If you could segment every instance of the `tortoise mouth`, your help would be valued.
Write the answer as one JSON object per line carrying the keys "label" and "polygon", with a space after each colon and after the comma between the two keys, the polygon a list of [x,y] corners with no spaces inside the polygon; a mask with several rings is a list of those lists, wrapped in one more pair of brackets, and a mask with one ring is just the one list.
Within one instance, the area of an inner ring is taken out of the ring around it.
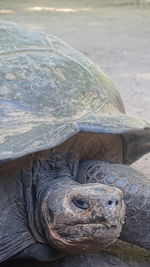
{"label": "tortoise mouth", "polygon": [[95,237],[97,240],[98,236],[107,239],[109,234],[117,238],[119,237],[121,229],[123,222],[120,221],[120,223],[118,220],[117,224],[112,224],[101,222],[78,223],[70,224],[66,224],[62,227],[60,227],[54,226],[53,231],[63,238],[70,239],[70,237],[74,236],[75,239],[92,239]]}
{"label": "tortoise mouth", "polygon": [[92,222],[88,223],[80,223],[68,224],[66,225],[71,227],[80,226],[99,226],[97,227],[102,226],[106,226],[107,230],[108,229],[112,228],[115,229],[119,226],[116,224],[110,224],[102,222]]}
{"label": "tortoise mouth", "polygon": [[64,227],[60,229],[61,228],[57,229],[56,228],[51,231],[52,242],[54,246],[61,249],[65,251],[69,251],[69,253],[94,252],[100,251],[117,240],[118,236],[119,237],[122,226],[121,222],[118,222],[118,224],[111,224],[111,225],[104,223],[98,222],[94,222],[96,223],[78,223],[71,225],[64,225]]}

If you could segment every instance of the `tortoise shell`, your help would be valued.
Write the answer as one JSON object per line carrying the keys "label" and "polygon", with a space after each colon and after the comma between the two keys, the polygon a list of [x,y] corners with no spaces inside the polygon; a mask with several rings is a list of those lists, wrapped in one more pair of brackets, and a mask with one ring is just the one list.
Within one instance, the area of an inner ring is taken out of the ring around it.
{"label": "tortoise shell", "polygon": [[[51,35],[42,32],[38,32],[22,26],[12,23],[1,21],[0,26],[0,115],[1,122],[0,131],[0,161],[6,161],[39,151],[55,147],[62,144],[69,139],[75,136],[82,136],[84,141],[84,134],[100,134],[103,146],[107,153],[107,137],[111,138],[113,147],[117,146],[119,139],[122,147],[120,154],[122,155],[121,163],[130,164],[146,153],[150,151],[150,123],[143,120],[133,118],[126,115],[121,97],[112,83],[103,72],[81,53],[75,50],[59,39]],[[120,149],[115,153],[119,153]]]}

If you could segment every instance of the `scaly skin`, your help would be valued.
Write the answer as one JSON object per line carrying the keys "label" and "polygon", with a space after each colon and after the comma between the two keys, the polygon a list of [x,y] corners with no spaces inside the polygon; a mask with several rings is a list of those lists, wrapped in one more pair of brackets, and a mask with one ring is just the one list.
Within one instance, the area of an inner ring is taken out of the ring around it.
{"label": "scaly skin", "polygon": [[118,164],[111,164],[106,162],[100,161],[87,161],[80,163],[79,167],[78,176],[78,182],[85,183],[101,183],[111,185],[119,188],[123,191],[124,195],[124,199],[126,206],[126,213],[125,224],[122,231],[120,238],[125,241],[135,244],[147,249],[150,249],[150,180],[144,177],[144,175],[138,171],[130,167],[124,165]]}
{"label": "scaly skin", "polygon": [[[44,261],[52,261],[62,257],[66,253],[71,253],[94,252],[103,249],[114,242],[120,234],[124,220],[125,211],[122,192],[117,188],[100,184],[81,184],[74,181],[69,168],[65,166],[65,161],[49,161],[44,157],[37,153],[33,158],[28,156],[19,160],[14,161],[2,165],[0,173],[0,207],[0,262],[4,261],[12,257],[21,258],[33,258]],[[54,162],[55,170],[51,169]]]}

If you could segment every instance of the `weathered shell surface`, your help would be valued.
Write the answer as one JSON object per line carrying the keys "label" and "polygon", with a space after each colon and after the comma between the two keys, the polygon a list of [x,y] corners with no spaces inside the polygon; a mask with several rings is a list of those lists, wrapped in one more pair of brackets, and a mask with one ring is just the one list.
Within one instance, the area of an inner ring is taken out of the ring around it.
{"label": "weathered shell surface", "polygon": [[27,28],[15,24],[2,21],[0,24],[0,118],[1,122],[0,131],[0,160],[7,160],[15,158],[37,151],[53,147],[62,143],[70,137],[81,132],[85,132],[111,134],[121,134],[124,146],[124,163],[130,163],[146,153],[150,151],[150,124],[142,120],[131,118],[124,114],[124,108],[118,92],[115,88],[110,80],[90,61],[84,56],[70,47],[62,41],[53,36],[31,30]]}

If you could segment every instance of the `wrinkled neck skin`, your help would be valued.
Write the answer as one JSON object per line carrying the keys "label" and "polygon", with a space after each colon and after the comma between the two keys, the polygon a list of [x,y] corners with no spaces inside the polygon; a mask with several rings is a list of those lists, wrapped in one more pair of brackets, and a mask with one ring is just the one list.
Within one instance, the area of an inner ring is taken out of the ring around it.
{"label": "wrinkled neck skin", "polygon": [[[43,160],[39,157],[40,158],[33,159],[32,164],[33,164],[32,169],[32,173],[30,169],[22,167],[22,188],[24,200],[25,207],[28,219],[28,226],[30,230],[36,241],[42,243],[47,244],[51,243],[49,233],[42,211],[42,205],[44,201],[47,197],[47,195],[51,195],[54,190],[59,191],[58,188],[61,188],[63,184],[72,185],[78,184],[73,180],[76,170],[77,172],[78,161],[71,159],[69,166],[67,160],[59,160],[58,158],[54,165],[54,160],[47,159]],[[30,177],[28,176],[30,172]],[[26,179],[29,177],[31,179]]]}

